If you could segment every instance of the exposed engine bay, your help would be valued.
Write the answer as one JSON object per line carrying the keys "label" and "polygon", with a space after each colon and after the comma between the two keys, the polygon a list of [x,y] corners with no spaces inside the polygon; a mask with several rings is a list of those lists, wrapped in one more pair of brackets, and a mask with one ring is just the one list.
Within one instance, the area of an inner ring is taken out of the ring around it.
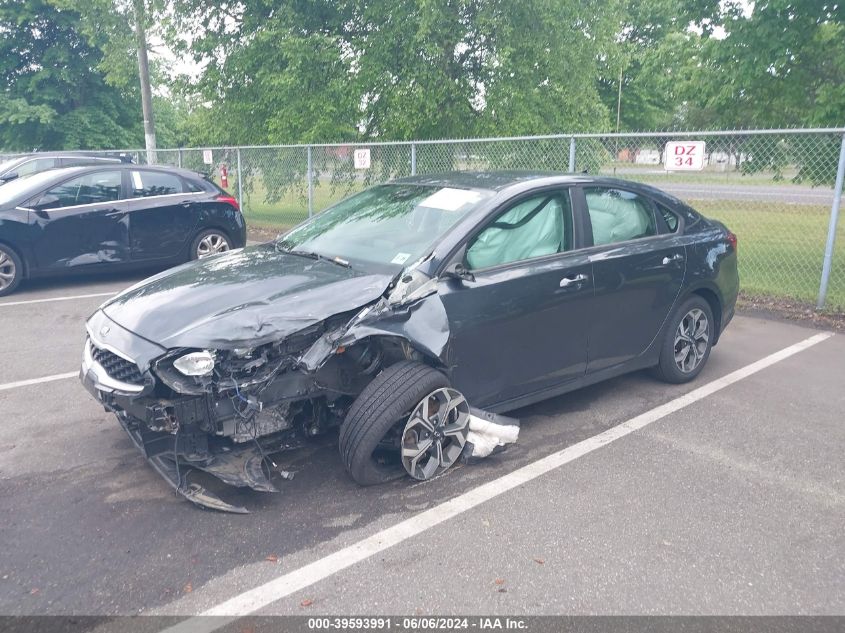
{"label": "exposed engine bay", "polygon": [[[187,477],[192,469],[204,471],[230,485],[265,492],[277,492],[272,475],[292,479],[293,473],[278,469],[269,455],[301,447],[308,439],[331,432],[342,424],[356,398],[382,369],[405,360],[445,369],[448,340],[448,323],[433,280],[414,272],[391,281],[385,294],[358,309],[344,311],[293,332],[283,338],[251,347],[235,342],[227,349],[196,349],[181,347],[156,355],[157,349],[108,316],[108,306],[91,316],[80,377],[88,390],[112,413],[155,468],[179,493],[200,506],[233,512],[248,512],[245,508],[229,504]],[[400,455],[402,434],[394,431],[384,437],[384,455]],[[466,417],[459,446],[462,450],[470,417]],[[485,451],[498,441],[488,435]],[[401,461],[396,459],[396,473],[401,476]]]}

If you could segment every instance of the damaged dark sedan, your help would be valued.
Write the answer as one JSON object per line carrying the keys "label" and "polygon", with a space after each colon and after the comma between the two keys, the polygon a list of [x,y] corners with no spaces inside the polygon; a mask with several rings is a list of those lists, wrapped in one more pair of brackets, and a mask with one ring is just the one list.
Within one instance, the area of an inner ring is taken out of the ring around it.
{"label": "damaged dark sedan", "polygon": [[738,290],[737,239],[722,223],[707,219],[677,199],[646,185],[593,176],[498,172],[460,173],[402,179],[357,193],[269,243],[210,257],[173,269],[141,282],[108,301],[90,318],[80,377],[85,387],[116,417],[154,467],[183,495],[198,505],[243,513],[188,477],[193,470],[206,471],[226,483],[267,492],[277,490],[270,455],[299,446],[311,437],[338,429],[341,459],[353,480],[368,486],[406,473],[421,481],[443,473],[474,445],[481,454],[514,438],[489,429],[511,421],[499,414],[623,373],[648,368],[665,381],[679,383],[696,378],[733,314]]}

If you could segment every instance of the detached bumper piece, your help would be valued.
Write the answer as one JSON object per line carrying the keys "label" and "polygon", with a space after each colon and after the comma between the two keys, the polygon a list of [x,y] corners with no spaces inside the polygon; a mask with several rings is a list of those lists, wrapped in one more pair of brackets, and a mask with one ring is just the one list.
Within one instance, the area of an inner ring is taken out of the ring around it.
{"label": "detached bumper piece", "polygon": [[507,445],[517,441],[520,429],[520,423],[518,419],[470,407],[469,430],[462,457],[465,464],[473,464],[490,455],[498,454],[506,449]]}
{"label": "detached bumper piece", "polygon": [[179,494],[198,506],[221,511],[244,514],[250,513],[246,508],[229,504],[210,491],[196,483],[188,483],[188,477],[191,471],[200,470],[213,475],[225,483],[237,487],[247,487],[260,492],[278,492],[265,473],[263,466],[263,457],[254,446],[215,454],[200,462],[186,461],[173,456],[179,453],[190,453],[198,447],[190,446],[190,438],[177,435],[162,435],[157,433],[145,432],[140,425],[134,423],[121,411],[116,415],[122,427],[153,467]]}

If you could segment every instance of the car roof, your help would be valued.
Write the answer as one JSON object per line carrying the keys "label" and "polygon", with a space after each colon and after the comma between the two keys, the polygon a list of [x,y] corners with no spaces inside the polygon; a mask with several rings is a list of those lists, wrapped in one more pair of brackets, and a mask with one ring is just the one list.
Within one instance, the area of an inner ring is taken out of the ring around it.
{"label": "car roof", "polygon": [[122,160],[121,153],[98,154],[82,152],[39,152],[35,153],[19,155],[8,158],[9,162],[16,161],[14,162],[43,158],[75,158],[95,160],[118,161]]}
{"label": "car roof", "polygon": [[553,185],[592,184],[603,186],[615,186],[639,191],[668,203],[675,204],[684,202],[658,188],[644,183],[619,179],[609,176],[589,174],[585,172],[577,173],[541,171],[497,170],[486,172],[447,172],[399,178],[390,182],[396,184],[411,184],[474,189],[501,192],[515,187],[521,190],[529,189],[532,185],[541,186]]}
{"label": "car roof", "polygon": [[589,177],[584,174],[564,173],[536,171],[502,170],[480,172],[476,171],[455,172],[447,172],[414,176],[401,178],[391,181],[395,183],[476,189],[494,191],[501,191],[514,185],[553,178],[562,182],[580,182]]}
{"label": "car roof", "polygon": [[49,171],[58,177],[77,173],[82,174],[101,170],[105,168],[111,170],[115,169],[122,170],[144,170],[165,173],[176,174],[188,178],[203,178],[204,176],[197,172],[186,169],[164,165],[141,165],[129,163],[116,162],[110,163],[106,166],[101,164],[84,165],[54,168]]}

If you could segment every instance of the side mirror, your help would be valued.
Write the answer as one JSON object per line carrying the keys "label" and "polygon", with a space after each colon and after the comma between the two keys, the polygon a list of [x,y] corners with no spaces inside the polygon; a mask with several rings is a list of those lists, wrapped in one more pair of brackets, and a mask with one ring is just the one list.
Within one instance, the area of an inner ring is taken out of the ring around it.
{"label": "side mirror", "polygon": [[448,278],[452,278],[467,281],[475,281],[475,278],[472,272],[467,269],[461,262],[456,262],[451,264],[445,269],[441,275],[441,277]]}
{"label": "side mirror", "polygon": [[5,183],[18,178],[19,174],[13,170],[12,172],[8,172],[0,176],[0,182]]}

